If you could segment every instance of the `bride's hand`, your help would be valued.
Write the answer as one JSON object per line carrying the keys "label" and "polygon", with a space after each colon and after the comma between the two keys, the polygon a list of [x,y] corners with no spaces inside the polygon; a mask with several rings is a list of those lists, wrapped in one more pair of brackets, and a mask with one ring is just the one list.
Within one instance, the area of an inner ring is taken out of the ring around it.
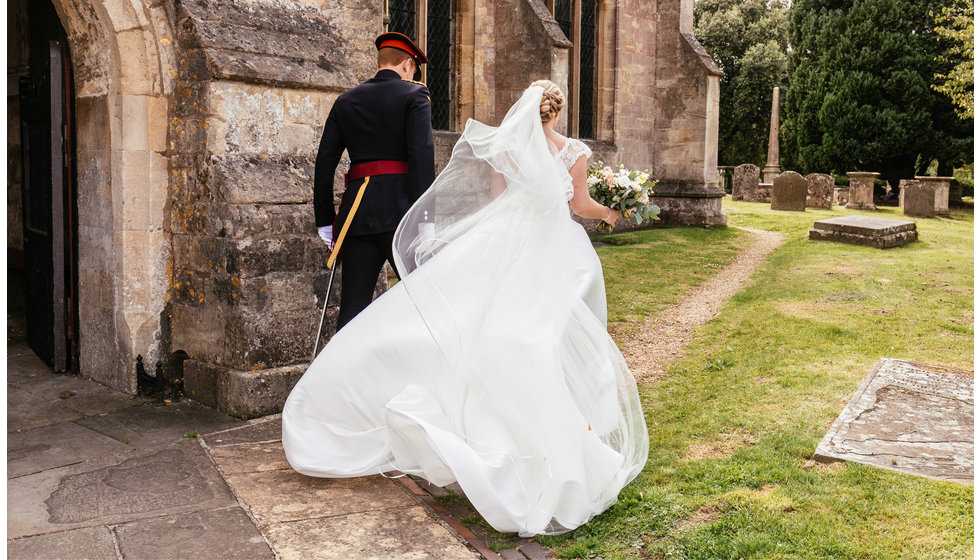
{"label": "bride's hand", "polygon": [[611,209],[610,210],[608,217],[603,220],[607,223],[612,227],[614,227],[616,223],[621,216],[621,212],[617,210]]}

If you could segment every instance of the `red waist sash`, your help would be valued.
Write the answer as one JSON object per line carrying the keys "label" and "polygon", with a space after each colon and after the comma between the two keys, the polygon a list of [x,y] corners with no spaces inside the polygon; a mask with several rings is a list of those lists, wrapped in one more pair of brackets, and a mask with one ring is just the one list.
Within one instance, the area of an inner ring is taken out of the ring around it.
{"label": "red waist sash", "polygon": [[408,163],[405,161],[389,160],[378,160],[352,165],[345,177],[345,183],[348,184],[352,181],[366,177],[372,176],[392,174],[408,174]]}

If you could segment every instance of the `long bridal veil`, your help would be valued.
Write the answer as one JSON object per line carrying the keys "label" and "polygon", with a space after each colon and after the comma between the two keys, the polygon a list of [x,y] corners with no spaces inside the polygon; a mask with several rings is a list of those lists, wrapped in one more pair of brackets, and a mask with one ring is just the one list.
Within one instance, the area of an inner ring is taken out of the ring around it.
{"label": "long bridal veil", "polygon": [[[283,441],[290,462],[298,471],[315,476],[356,476],[394,470],[416,474],[439,486],[457,481],[473,504],[495,529],[524,535],[561,533],[579,526],[614,503],[620,490],[641,471],[648,454],[648,437],[634,380],[604,324],[575,291],[569,244],[570,221],[566,193],[570,178],[549,149],[538,114],[542,88],[528,88],[497,128],[469,121],[444,171],[403,219],[394,237],[395,258],[402,280],[335,336],[290,395],[283,413]],[[419,223],[435,223],[435,239],[419,235]]]}

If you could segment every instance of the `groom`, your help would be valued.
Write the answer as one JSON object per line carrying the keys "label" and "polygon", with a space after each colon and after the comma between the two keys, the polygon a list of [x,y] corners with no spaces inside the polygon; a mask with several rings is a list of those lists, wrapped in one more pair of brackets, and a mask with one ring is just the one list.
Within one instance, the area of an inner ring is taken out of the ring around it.
{"label": "groom", "polygon": [[[425,85],[411,80],[428,59],[411,39],[400,33],[390,32],[377,36],[378,70],[374,77],[339,96],[332,108],[326,121],[316,160],[314,183],[314,212],[319,235],[332,250],[328,266],[333,267],[338,256],[343,260],[340,309],[337,327],[338,331],[371,303],[378,276],[386,260],[394,266],[392,243],[395,230],[405,213],[435,179],[430,93]],[[351,166],[345,178],[346,187],[338,212],[333,207],[333,183],[335,170],[344,149],[348,150]],[[419,225],[419,233],[423,238],[434,236],[434,223]]]}

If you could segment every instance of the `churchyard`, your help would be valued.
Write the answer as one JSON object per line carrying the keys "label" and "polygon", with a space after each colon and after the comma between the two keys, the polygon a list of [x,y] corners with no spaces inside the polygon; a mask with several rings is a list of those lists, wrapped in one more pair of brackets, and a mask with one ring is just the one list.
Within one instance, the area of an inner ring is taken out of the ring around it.
{"label": "churchyard", "polygon": [[649,230],[599,238],[609,297],[610,329],[622,347],[633,330],[645,328],[644,318],[662,311],[733,261],[754,234],[739,228],[782,232],[786,238],[712,320],[697,329],[683,356],[669,364],[662,377],[639,385],[650,434],[650,459],[644,472],[621,493],[619,502],[593,521],[567,535],[538,539],[561,558],[865,558],[888,559],[973,557],[973,487],[851,462],[813,462],[815,449],[880,358],[897,358],[973,371],[973,210],[952,209],[948,218],[918,220],[918,241],[888,250],[808,239],[808,231],[816,220],[857,215],[904,219],[900,208],[882,208],[872,213],[836,206],[796,212],[773,211],[769,205],[725,199],[730,228]]}

